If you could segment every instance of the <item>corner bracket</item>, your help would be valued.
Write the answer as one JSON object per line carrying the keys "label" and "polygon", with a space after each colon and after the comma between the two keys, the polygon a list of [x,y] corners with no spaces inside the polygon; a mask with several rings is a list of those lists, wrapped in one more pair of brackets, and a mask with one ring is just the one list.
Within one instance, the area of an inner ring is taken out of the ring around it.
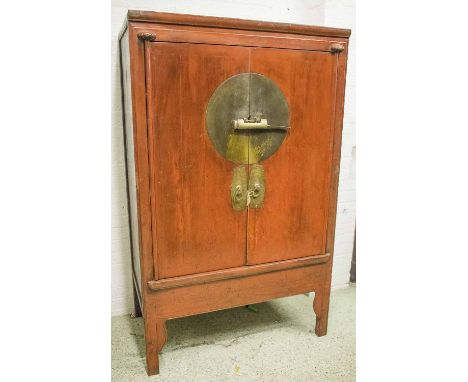
{"label": "corner bracket", "polygon": [[344,45],[340,44],[332,44],[330,48],[332,54],[333,53],[341,53],[344,49]]}
{"label": "corner bracket", "polygon": [[149,41],[151,42],[156,41],[156,36],[154,33],[148,32],[139,32],[137,35],[138,38],[143,41]]}

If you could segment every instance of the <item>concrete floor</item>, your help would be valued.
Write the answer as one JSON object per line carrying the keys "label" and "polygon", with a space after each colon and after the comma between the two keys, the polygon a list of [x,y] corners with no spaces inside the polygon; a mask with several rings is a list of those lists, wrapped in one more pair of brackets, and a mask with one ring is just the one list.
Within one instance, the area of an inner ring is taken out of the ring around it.
{"label": "concrete floor", "polygon": [[312,296],[302,295],[284,298],[256,305],[258,314],[243,307],[167,321],[168,340],[160,356],[160,374],[149,378],[146,373],[143,322],[141,318],[133,319],[128,316],[112,317],[112,381],[201,381],[205,382],[252,381],[321,381],[355,381],[355,285],[332,292],[327,336],[318,338],[314,333],[315,317],[312,307]]}

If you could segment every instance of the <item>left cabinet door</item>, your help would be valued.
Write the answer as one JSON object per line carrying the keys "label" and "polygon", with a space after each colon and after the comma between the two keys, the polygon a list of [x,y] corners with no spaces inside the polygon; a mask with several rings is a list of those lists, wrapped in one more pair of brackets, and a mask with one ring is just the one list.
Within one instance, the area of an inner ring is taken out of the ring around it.
{"label": "left cabinet door", "polygon": [[209,141],[205,125],[206,108],[211,96],[220,83],[232,76],[249,70],[249,48],[236,46],[224,46],[183,43],[145,42],[149,150],[151,174],[150,185],[151,193],[155,275],[158,279],[241,266],[246,263],[246,243],[247,211],[234,211],[231,205],[230,192],[233,170],[233,164],[219,155]]}

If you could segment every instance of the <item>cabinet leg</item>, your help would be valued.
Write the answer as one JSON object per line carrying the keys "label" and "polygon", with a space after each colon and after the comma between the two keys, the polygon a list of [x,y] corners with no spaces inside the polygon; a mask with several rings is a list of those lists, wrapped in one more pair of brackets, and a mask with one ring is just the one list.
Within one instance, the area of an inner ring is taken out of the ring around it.
{"label": "cabinet leg", "polygon": [[315,290],[315,295],[313,303],[313,308],[316,315],[316,321],[315,332],[317,336],[323,336],[327,334],[328,319],[329,303],[329,299],[330,295],[329,290],[322,288],[316,291]]}
{"label": "cabinet leg", "polygon": [[167,336],[166,331],[165,320],[161,319],[147,319],[145,323],[145,333],[146,351],[147,371],[149,376],[159,374],[159,354],[163,347],[166,342]]}
{"label": "cabinet leg", "polygon": [[138,293],[135,285],[133,282],[133,289],[134,307],[134,311],[132,315],[133,318],[138,317],[142,317],[142,313],[138,297]]}

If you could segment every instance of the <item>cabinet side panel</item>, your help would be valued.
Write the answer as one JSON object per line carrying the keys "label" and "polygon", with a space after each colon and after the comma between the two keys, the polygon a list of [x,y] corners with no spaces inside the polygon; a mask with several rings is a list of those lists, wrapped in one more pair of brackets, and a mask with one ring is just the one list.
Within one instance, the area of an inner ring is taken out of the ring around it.
{"label": "cabinet side panel", "polygon": [[140,261],[139,238],[139,231],[136,186],[135,159],[135,151],[133,131],[132,108],[131,85],[130,63],[129,44],[129,35],[128,30],[123,34],[120,42],[123,103],[124,134],[126,158],[127,190],[128,200],[131,247],[133,274],[136,279],[139,290],[140,301],[141,299],[141,280]]}

